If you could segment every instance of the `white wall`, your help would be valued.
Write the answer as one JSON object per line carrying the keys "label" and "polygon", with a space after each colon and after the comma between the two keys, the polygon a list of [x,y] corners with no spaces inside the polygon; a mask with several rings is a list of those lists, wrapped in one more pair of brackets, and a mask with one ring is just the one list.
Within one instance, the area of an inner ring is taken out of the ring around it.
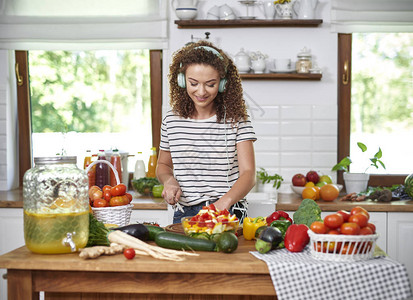
{"label": "white wall", "polygon": [[[191,35],[197,38],[205,38],[205,32],[211,32],[210,41],[231,55],[236,55],[242,47],[247,51],[260,51],[269,56],[269,62],[275,58],[290,58],[295,62],[297,53],[304,47],[310,48],[314,60],[324,73],[321,81],[306,81],[244,80],[243,85],[252,120],[258,139],[255,145],[257,167],[264,167],[271,173],[276,172],[284,177],[284,184],[281,191],[290,191],[289,184],[293,175],[299,172],[306,174],[311,168],[330,175],[335,179],[336,174],[330,171],[337,158],[337,34],[330,32],[330,0],[321,0],[316,9],[316,19],[324,19],[321,26],[308,28],[290,27],[207,29],[178,29],[174,22],[177,18],[171,8],[170,15],[170,53],[164,53],[164,74],[167,74],[172,53],[191,40]],[[198,19],[205,19],[206,13],[212,6],[227,4],[240,16],[246,15],[246,8],[236,0],[218,1],[200,1]],[[164,113],[167,108],[168,97],[166,80],[164,80]],[[250,9],[250,15],[264,18],[260,10],[256,7]]]}

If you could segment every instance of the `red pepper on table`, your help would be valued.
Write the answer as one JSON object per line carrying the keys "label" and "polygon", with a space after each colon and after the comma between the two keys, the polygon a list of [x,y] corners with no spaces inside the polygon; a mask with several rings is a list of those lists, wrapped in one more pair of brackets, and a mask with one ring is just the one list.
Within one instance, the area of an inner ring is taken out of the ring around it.
{"label": "red pepper on table", "polygon": [[288,227],[288,228],[286,232],[284,240],[285,248],[291,252],[301,252],[309,242],[308,229],[309,229],[306,225],[302,224],[293,224]]}
{"label": "red pepper on table", "polygon": [[273,221],[278,220],[287,220],[291,222],[289,223],[293,223],[292,219],[289,217],[288,213],[287,213],[284,211],[278,210],[280,211],[276,211],[266,218],[266,221],[269,226]]}

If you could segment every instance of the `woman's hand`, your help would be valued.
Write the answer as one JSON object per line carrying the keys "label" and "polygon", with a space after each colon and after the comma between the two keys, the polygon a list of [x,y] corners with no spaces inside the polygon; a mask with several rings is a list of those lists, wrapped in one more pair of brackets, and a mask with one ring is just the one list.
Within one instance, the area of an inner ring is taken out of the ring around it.
{"label": "woman's hand", "polygon": [[182,194],[182,191],[177,181],[174,177],[170,177],[167,181],[168,182],[164,182],[164,189],[162,193],[162,196],[168,204],[173,205],[175,205],[179,200]]}

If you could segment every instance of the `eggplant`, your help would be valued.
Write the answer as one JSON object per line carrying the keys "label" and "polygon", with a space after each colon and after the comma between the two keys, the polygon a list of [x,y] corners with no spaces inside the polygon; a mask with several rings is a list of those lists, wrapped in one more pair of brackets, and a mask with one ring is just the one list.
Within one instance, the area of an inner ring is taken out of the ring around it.
{"label": "eggplant", "polygon": [[261,231],[258,238],[257,239],[255,245],[256,250],[260,253],[263,254],[268,252],[271,250],[276,249],[279,244],[283,241],[282,233],[278,228],[270,226]]}
{"label": "eggplant", "polygon": [[119,230],[127,234],[139,239],[139,240],[146,241],[149,239],[149,231],[145,225],[141,224],[131,224],[129,225],[128,225],[111,229],[112,230]]}

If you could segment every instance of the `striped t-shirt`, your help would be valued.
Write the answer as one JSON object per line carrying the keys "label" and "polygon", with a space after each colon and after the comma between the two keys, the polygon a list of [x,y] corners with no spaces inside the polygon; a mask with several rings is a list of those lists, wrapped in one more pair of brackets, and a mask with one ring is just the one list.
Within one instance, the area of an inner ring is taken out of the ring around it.
{"label": "striped t-shirt", "polygon": [[169,151],[171,155],[173,164],[174,175],[180,185],[182,192],[180,203],[185,206],[190,206],[198,204],[204,201],[215,202],[226,193],[239,177],[238,161],[237,157],[236,144],[240,142],[250,140],[255,141],[256,139],[250,120],[238,122],[236,127],[233,128],[230,123],[217,123],[215,115],[209,119],[199,120],[182,118],[169,111],[164,118],[161,127],[161,133],[160,150]]}

